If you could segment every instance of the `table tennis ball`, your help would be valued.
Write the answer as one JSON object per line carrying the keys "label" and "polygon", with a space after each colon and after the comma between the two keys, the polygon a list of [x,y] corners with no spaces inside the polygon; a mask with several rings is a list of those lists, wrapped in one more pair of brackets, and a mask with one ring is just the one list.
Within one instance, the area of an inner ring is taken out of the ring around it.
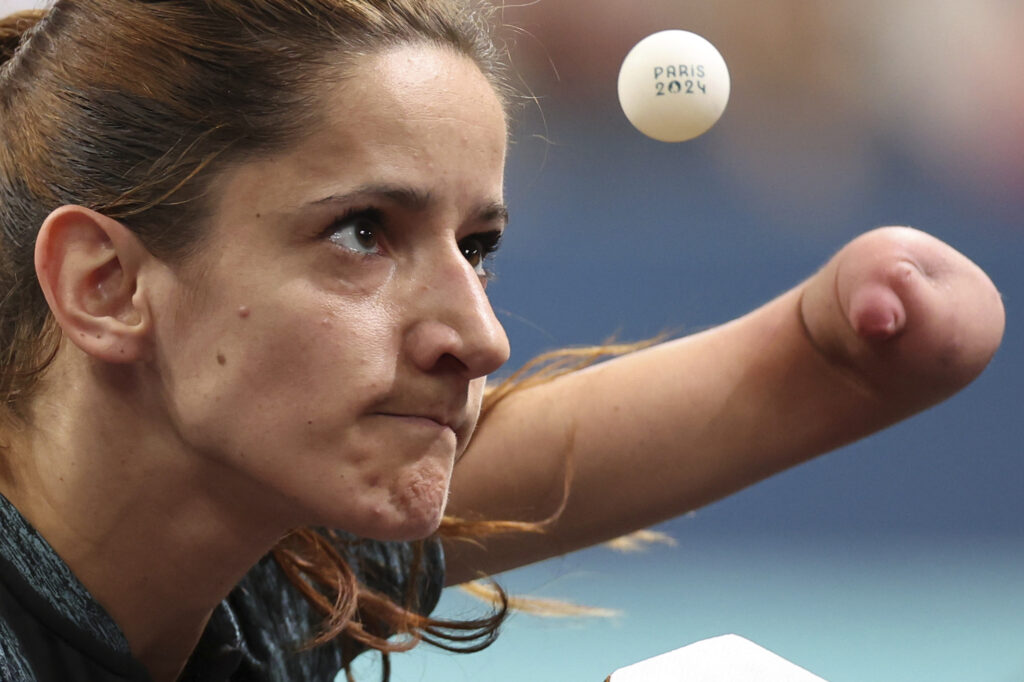
{"label": "table tennis ball", "polygon": [[665,142],[680,142],[697,137],[711,128],[724,112],[730,91],[730,78],[724,59],[714,46],[703,37],[684,30],[666,30],[648,36],[635,45],[623,60],[618,79],[618,97],[626,117],[639,131],[654,139]]}

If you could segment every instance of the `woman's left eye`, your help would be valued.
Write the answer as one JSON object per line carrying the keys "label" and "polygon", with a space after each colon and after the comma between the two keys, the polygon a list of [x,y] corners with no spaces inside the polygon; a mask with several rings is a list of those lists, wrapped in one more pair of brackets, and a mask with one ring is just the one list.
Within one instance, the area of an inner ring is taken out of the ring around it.
{"label": "woman's left eye", "polygon": [[501,231],[492,231],[472,235],[459,242],[459,247],[463,255],[478,274],[483,277],[489,277],[490,273],[485,266],[487,258],[498,249],[502,233]]}
{"label": "woman's left eye", "polygon": [[381,249],[380,241],[381,223],[378,212],[372,211],[362,211],[352,215],[340,218],[333,223],[329,229],[328,236],[329,241],[345,249],[358,254],[368,255],[380,253]]}

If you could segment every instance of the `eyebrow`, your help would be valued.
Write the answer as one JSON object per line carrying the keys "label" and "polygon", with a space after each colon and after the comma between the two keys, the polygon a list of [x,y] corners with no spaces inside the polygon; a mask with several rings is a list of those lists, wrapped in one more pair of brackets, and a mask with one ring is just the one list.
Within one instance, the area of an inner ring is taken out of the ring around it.
{"label": "eyebrow", "polygon": [[[431,208],[436,202],[435,196],[430,192],[407,186],[391,184],[364,184],[350,191],[338,194],[333,194],[311,202],[310,205],[319,205],[331,203],[356,203],[370,199],[383,200],[413,212],[424,212]],[[507,224],[509,220],[509,211],[507,205],[497,201],[482,203],[473,213],[475,220],[482,222]]]}

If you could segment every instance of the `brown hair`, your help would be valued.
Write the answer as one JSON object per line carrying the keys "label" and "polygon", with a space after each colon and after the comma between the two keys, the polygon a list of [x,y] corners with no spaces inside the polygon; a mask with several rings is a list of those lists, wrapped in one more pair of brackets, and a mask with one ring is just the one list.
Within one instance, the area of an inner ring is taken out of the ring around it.
{"label": "brown hair", "polygon": [[34,276],[32,252],[37,231],[50,211],[65,204],[80,204],[125,223],[155,255],[168,260],[183,260],[201,245],[210,179],[229,164],[271,152],[293,143],[317,121],[315,86],[325,78],[336,80],[361,56],[404,43],[430,43],[449,47],[473,59],[503,97],[507,94],[501,59],[488,33],[488,11],[459,0],[169,0],[59,0],[49,12],[22,12],[0,22],[0,54],[10,57],[0,70],[0,218],[3,230],[0,257],[0,339],[4,354],[0,371],[0,398],[5,409],[18,416],[59,339]]}
{"label": "brown hair", "polygon": [[[320,79],[342,77],[358,58],[400,44],[425,43],[446,46],[472,58],[505,101],[509,101],[498,50],[490,38],[488,9],[455,0],[59,0],[49,12],[25,11],[0,22],[0,146],[0,366],[0,416],[9,425],[24,421],[33,390],[55,355],[61,336],[36,281],[32,254],[38,229],[52,209],[68,204],[84,205],[128,225],[153,254],[171,262],[183,261],[200,246],[209,205],[204,197],[214,176],[230,164],[272,152],[296,141],[317,119],[315,87]],[[418,615],[412,598],[401,604],[358,584],[350,567],[327,537],[311,530],[298,530],[276,547],[273,554],[290,580],[325,617],[325,627],[315,644],[340,636],[347,665],[362,644],[385,652],[407,648],[420,639],[454,650],[478,650],[492,641],[507,608],[475,621],[445,621]],[[503,528],[500,524],[447,523],[450,533],[465,534]],[[388,642],[391,633],[407,633],[405,642]]]}

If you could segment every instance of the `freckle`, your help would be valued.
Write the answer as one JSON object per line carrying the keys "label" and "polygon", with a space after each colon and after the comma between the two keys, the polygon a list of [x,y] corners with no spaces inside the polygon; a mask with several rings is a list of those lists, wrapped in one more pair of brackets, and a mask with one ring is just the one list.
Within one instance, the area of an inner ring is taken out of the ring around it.
{"label": "freckle", "polygon": [[250,310],[247,306],[243,305],[238,308],[238,314],[240,318],[244,319],[250,317]]}
{"label": "freckle", "polygon": [[218,364],[223,365],[227,364],[226,363],[226,358],[222,353],[218,352],[216,357]]}
{"label": "freckle", "polygon": [[255,215],[256,219],[261,218],[261,213],[257,212]]}

